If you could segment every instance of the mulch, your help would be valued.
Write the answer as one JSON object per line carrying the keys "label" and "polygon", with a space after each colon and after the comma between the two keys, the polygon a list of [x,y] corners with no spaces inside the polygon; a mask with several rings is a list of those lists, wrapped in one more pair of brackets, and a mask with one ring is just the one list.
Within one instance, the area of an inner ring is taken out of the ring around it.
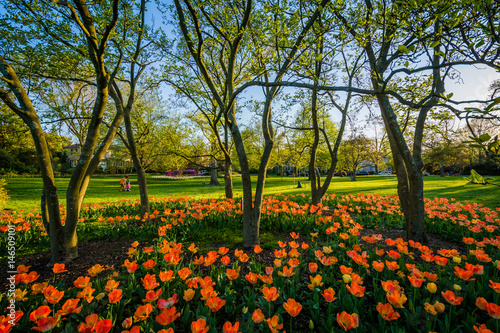
{"label": "mulch", "polygon": [[[78,257],[65,265],[66,272],[58,273],[55,278],[56,283],[62,280],[66,286],[72,286],[74,281],[80,276],[84,276],[88,275],[87,270],[94,265],[99,264],[105,267],[106,265],[110,266],[119,267],[127,257],[127,250],[134,241],[129,239],[120,239],[118,240],[98,240],[86,242],[80,242],[78,245]],[[54,275],[52,268],[47,266],[51,258],[51,253],[49,251],[38,254],[30,255],[19,258],[16,258],[16,266],[20,265],[31,266],[30,271],[35,271],[39,274],[39,278],[35,281],[38,283],[43,282],[53,283]],[[7,278],[9,277],[6,270],[0,270],[0,282],[1,280],[0,291],[5,291],[8,284]]]}

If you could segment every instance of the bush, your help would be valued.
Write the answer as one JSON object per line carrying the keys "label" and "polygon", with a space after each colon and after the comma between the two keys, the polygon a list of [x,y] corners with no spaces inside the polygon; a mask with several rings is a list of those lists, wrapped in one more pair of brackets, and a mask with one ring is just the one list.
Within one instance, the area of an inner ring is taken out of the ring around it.
{"label": "bush", "polygon": [[197,174],[195,170],[187,169],[189,170],[183,170],[183,174],[182,172],[183,175],[192,176],[196,176]]}
{"label": "bush", "polygon": [[3,187],[6,185],[6,181],[4,179],[0,179],[0,209],[3,209],[8,200],[9,202],[10,198],[7,193],[7,190]]}
{"label": "bush", "polygon": [[170,171],[166,172],[166,176],[172,177],[174,176],[178,176],[180,175],[178,170],[173,170],[175,171]]}

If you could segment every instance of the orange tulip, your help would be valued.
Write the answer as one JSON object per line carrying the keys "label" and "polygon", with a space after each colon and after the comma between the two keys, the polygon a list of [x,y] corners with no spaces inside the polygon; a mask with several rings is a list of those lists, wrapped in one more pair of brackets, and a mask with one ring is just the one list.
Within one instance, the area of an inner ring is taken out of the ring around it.
{"label": "orange tulip", "polygon": [[71,313],[74,313],[79,314],[82,308],[81,305],[79,308],[78,305],[80,299],[76,298],[78,299],[69,299],[63,304],[60,315],[67,315]]}
{"label": "orange tulip", "polygon": [[425,310],[430,314],[436,316],[437,314],[437,312],[434,306],[427,302],[425,302],[424,307]]}
{"label": "orange tulip", "polygon": [[59,302],[62,298],[64,295],[64,291],[59,291],[54,287],[50,285],[42,291],[44,295],[46,300],[51,304],[55,304]]}
{"label": "orange tulip", "polygon": [[92,296],[95,290],[96,289],[91,288],[90,285],[86,287],[81,291],[77,294],[78,299],[79,298],[85,298],[85,299],[89,304],[93,299],[94,297]]}
{"label": "orange tulip", "polygon": [[353,328],[357,328],[359,325],[359,320],[358,316],[355,312],[351,315],[343,311],[343,312],[339,314],[338,312],[337,317],[337,321],[341,328],[345,330],[345,331],[349,330]]}
{"label": "orange tulip", "polygon": [[322,276],[321,275],[317,275],[313,278],[314,277],[310,276],[311,284],[308,285],[308,288],[312,290],[317,287],[321,287],[323,284],[322,280]]}
{"label": "orange tulip", "polygon": [[131,317],[129,317],[124,320],[123,319],[122,326],[123,328],[127,329],[131,327],[133,322],[133,318]]}
{"label": "orange tulip", "polygon": [[442,313],[445,311],[445,306],[444,304],[437,301],[436,301],[434,305],[434,309],[435,308],[437,312]]}
{"label": "orange tulip", "polygon": [[479,333],[492,333],[494,332],[490,330],[485,326],[487,325],[483,324],[478,327],[474,326],[474,330]]}
{"label": "orange tulip", "polygon": [[88,273],[91,277],[95,277],[98,274],[105,270],[106,269],[99,264],[97,264],[88,269]]}
{"label": "orange tulip", "polygon": [[260,275],[258,276],[261,281],[268,285],[271,285],[273,283],[273,279],[272,275],[262,275],[258,274]]}
{"label": "orange tulip", "polygon": [[471,281],[475,279],[471,279],[473,272],[472,271],[464,270],[457,266],[454,267],[455,272],[454,272],[456,276],[465,281]]}
{"label": "orange tulip", "polygon": [[187,302],[191,301],[195,294],[195,291],[192,289],[190,288],[186,290],[185,289],[183,299],[187,301]]}
{"label": "orange tulip", "polygon": [[169,325],[179,317],[180,317],[180,313],[176,311],[176,307],[173,307],[169,309],[164,309],[163,312],[155,317],[155,321],[159,323],[161,325]]}
{"label": "orange tulip", "polygon": [[486,299],[482,297],[478,297],[476,300],[476,303],[475,303],[478,308],[482,310],[486,310],[486,306],[488,303]]}
{"label": "orange tulip", "polygon": [[267,321],[269,327],[272,332],[273,333],[277,333],[278,331],[279,330],[283,328],[283,324],[278,324],[279,319],[280,318],[276,315],[271,318],[268,318]]}
{"label": "orange tulip", "polygon": [[173,271],[171,270],[167,271],[163,271],[159,273],[159,277],[162,282],[167,282],[175,278],[173,275]]}
{"label": "orange tulip", "polygon": [[27,273],[29,270],[31,266],[26,266],[23,264],[22,264],[17,267],[17,273],[20,274]]}
{"label": "orange tulip", "polygon": [[138,266],[135,260],[132,262],[130,262],[127,258],[124,262],[123,267],[127,267],[126,268],[129,273],[133,273],[137,270]]}
{"label": "orange tulip", "polygon": [[493,280],[489,280],[490,284],[489,286],[497,293],[500,293],[500,283],[496,282],[491,281]]}
{"label": "orange tulip", "polygon": [[262,291],[264,295],[263,298],[269,302],[275,301],[279,296],[279,294],[277,291],[276,287],[272,286],[274,287],[269,288],[266,286],[265,285]]}
{"label": "orange tulip", "polygon": [[143,282],[143,286],[146,290],[150,290],[155,288],[160,285],[159,284],[156,280],[155,274],[148,274],[143,278],[141,278],[142,284]]}
{"label": "orange tulip", "polygon": [[243,255],[238,256],[238,260],[242,262],[246,262],[251,258],[245,253],[241,254]]}
{"label": "orange tulip", "polygon": [[249,283],[254,284],[258,281],[258,275],[254,273],[250,272],[245,276],[245,278]]}
{"label": "orange tulip", "polygon": [[358,283],[353,281],[352,283],[351,281],[351,285],[346,285],[347,288],[349,292],[353,295],[357,297],[363,297],[364,295],[364,293],[365,287],[361,287]]}
{"label": "orange tulip", "polygon": [[110,331],[113,326],[112,321],[109,319],[104,319],[97,322],[94,327],[95,333],[106,333]]}
{"label": "orange tulip", "polygon": [[191,332],[194,333],[206,333],[209,329],[208,325],[207,327],[206,324],[206,320],[201,318],[191,324]]}
{"label": "orange tulip", "polygon": [[65,264],[63,264],[55,263],[52,269],[54,273],[58,273],[67,272],[67,270],[65,268]]}
{"label": "orange tulip", "polygon": [[206,304],[212,311],[213,312],[217,312],[221,307],[225,305],[226,301],[225,300],[221,300],[220,298],[216,296],[217,297],[213,297],[209,298],[206,302]]}
{"label": "orange tulip", "polygon": [[106,291],[110,292],[114,290],[118,287],[120,282],[118,282],[114,280],[108,280],[106,284],[105,291]]}
{"label": "orange tulip", "polygon": [[386,260],[385,263],[388,269],[392,271],[394,271],[400,268],[396,261],[390,262]]}
{"label": "orange tulip", "polygon": [[223,255],[224,255],[230,250],[227,248],[223,247],[219,247],[218,254]]}
{"label": "orange tulip", "polygon": [[315,273],[317,271],[318,267],[319,266],[315,263],[310,263],[308,264],[310,273]]}
{"label": "orange tulip", "polygon": [[261,309],[257,309],[253,312],[252,316],[252,320],[256,323],[260,323],[265,319],[265,315],[262,313]]}
{"label": "orange tulip", "polygon": [[399,252],[392,250],[389,251],[388,250],[386,254],[394,260],[400,259],[401,255]]}
{"label": "orange tulip", "polygon": [[278,273],[281,276],[286,277],[290,277],[294,275],[295,273],[293,271],[293,267],[289,267],[285,266],[284,265],[282,273],[280,270]]}
{"label": "orange tulip", "polygon": [[489,303],[486,305],[486,309],[488,313],[492,318],[496,319],[500,319],[500,306],[495,304],[496,303]]}
{"label": "orange tulip", "polygon": [[124,292],[120,289],[114,289],[113,291],[108,294],[109,303],[113,304],[119,302],[122,298],[123,297],[122,292]]}
{"label": "orange tulip", "polygon": [[343,275],[347,274],[350,275],[352,273],[353,269],[349,267],[349,268],[343,265],[341,265],[340,268],[340,270]]}
{"label": "orange tulip", "polygon": [[435,256],[434,259],[434,261],[437,265],[444,266],[448,263],[448,259],[440,256]]}
{"label": "orange tulip", "polygon": [[293,317],[297,316],[300,312],[302,309],[302,305],[294,300],[294,299],[289,298],[283,305],[284,309]]}
{"label": "orange tulip", "polygon": [[226,321],[223,326],[223,333],[240,333],[242,332],[238,332],[239,326],[239,322],[237,322],[233,325],[228,321]]}
{"label": "orange tulip", "polygon": [[238,270],[232,269],[227,269],[226,272],[226,274],[229,280],[234,280],[239,277],[239,275]]}
{"label": "orange tulip", "polygon": [[154,292],[154,290],[150,290],[146,293],[145,297],[146,298],[141,301],[145,302],[153,302],[157,300],[160,296],[162,292],[162,288],[160,288],[156,291],[158,292]]}
{"label": "orange tulip", "polygon": [[143,263],[142,265],[147,269],[151,269],[156,266],[156,262],[154,260],[150,259],[149,260]]}
{"label": "orange tulip", "polygon": [[30,313],[29,320],[35,322],[36,322],[40,319],[45,318],[51,313],[51,310],[49,306],[43,305],[34,311]]}
{"label": "orange tulip", "polygon": [[395,290],[398,290],[398,283],[397,281],[393,281],[390,280],[386,281],[381,281],[382,288],[388,293],[389,293]]}
{"label": "orange tulip", "polygon": [[137,321],[142,321],[146,320],[149,316],[149,315],[153,310],[153,308],[151,304],[148,303],[144,305],[138,307],[134,314],[134,319]]}
{"label": "orange tulip", "polygon": [[407,297],[403,294],[401,293],[397,290],[393,290],[392,292],[389,292],[385,295],[387,296],[387,300],[394,306],[398,308],[404,308],[403,304],[407,301]]}
{"label": "orange tulip", "polygon": [[379,272],[382,272],[385,266],[383,262],[373,261],[372,265],[375,270]]}
{"label": "orange tulip", "polygon": [[[169,328],[167,329],[162,329],[156,333],[174,333],[174,332],[173,328]],[[138,330],[133,332],[132,330],[128,333],[140,333],[140,328],[137,326],[135,326],[133,327],[138,329]],[[122,330],[122,333],[126,333],[128,332],[123,332]]]}
{"label": "orange tulip", "polygon": [[453,305],[460,305],[463,300],[463,297],[456,297],[454,293],[451,291],[449,290],[445,292],[441,292],[442,296],[444,297],[447,302]]}
{"label": "orange tulip", "polygon": [[258,254],[262,252],[262,248],[258,245],[255,245],[254,247],[254,251],[257,255]]}
{"label": "orange tulip", "polygon": [[437,274],[428,272],[424,272],[424,277],[428,280],[434,282],[438,280],[438,276]]}
{"label": "orange tulip", "polygon": [[380,302],[379,302],[376,308],[382,318],[388,321],[395,320],[399,318],[400,314],[394,311],[393,307],[388,303],[384,304]]}
{"label": "orange tulip", "polygon": [[288,265],[292,267],[298,267],[300,263],[301,262],[297,259],[291,259],[287,261]]}
{"label": "orange tulip", "polygon": [[200,290],[201,294],[201,300],[206,300],[210,298],[211,297],[213,297],[217,296],[218,293],[214,290],[212,286],[208,286],[204,288],[203,288]]}
{"label": "orange tulip", "polygon": [[[52,317],[45,317],[47,318],[43,318],[39,319],[36,323],[38,327],[32,327],[33,330],[36,330],[42,332],[47,332],[51,330],[56,327],[61,320],[63,318],[59,317],[56,319]],[[11,330],[6,330],[7,333]]]}
{"label": "orange tulip", "polygon": [[420,288],[425,280],[423,279],[417,278],[410,276],[408,276],[408,280],[409,279],[412,286],[416,288]]}
{"label": "orange tulip", "polygon": [[178,274],[181,279],[184,280],[192,273],[190,269],[187,267],[184,268],[178,271]]}
{"label": "orange tulip", "polygon": [[188,248],[189,251],[193,253],[193,254],[197,252],[198,248],[196,247],[194,243],[192,243]]}
{"label": "orange tulip", "polygon": [[338,298],[334,297],[335,296],[335,291],[331,287],[329,288],[324,290],[323,295],[323,296],[328,303],[329,301],[329,303]]}
{"label": "orange tulip", "polygon": [[80,323],[80,324],[77,329],[79,333],[84,333],[91,332],[95,331],[95,327],[99,321],[98,315],[94,313],[94,314],[89,315],[85,318],[85,322]]}

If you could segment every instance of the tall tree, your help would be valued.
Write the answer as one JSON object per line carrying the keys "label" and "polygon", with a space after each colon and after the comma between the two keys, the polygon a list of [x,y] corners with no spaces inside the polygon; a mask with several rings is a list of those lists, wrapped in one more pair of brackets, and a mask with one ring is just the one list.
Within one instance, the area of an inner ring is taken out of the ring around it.
{"label": "tall tree", "polygon": [[[145,169],[139,155],[137,144],[134,137],[134,129],[132,128],[131,113],[135,106],[137,90],[141,77],[146,69],[152,64],[156,62],[158,57],[152,49],[154,37],[154,33],[145,25],[146,5],[146,0],[141,0],[137,10],[135,9],[136,3],[123,3],[123,15],[125,19],[120,22],[123,26],[122,31],[126,34],[123,45],[118,45],[118,51],[123,57],[124,62],[128,65],[128,69],[124,73],[120,73],[115,77],[111,83],[110,95],[114,101],[115,106],[119,113],[123,114],[126,137],[123,141],[130,153],[137,176],[140,196],[140,204],[141,217],[149,213],[149,202]],[[146,84],[146,89],[151,89]]]}
{"label": "tall tree", "polygon": [[[51,263],[69,261],[78,255],[76,228],[83,199],[91,176],[111,143],[122,118],[121,114],[117,112],[105,137],[97,148],[100,128],[109,95],[109,84],[118,65],[108,59],[108,44],[113,35],[119,19],[119,0],[89,5],[84,0],[76,0],[71,3],[59,1],[40,1],[35,3],[28,1],[11,1],[1,3],[8,10],[2,21],[0,67],[2,86],[0,92],[0,97],[7,106],[22,119],[29,128],[37,151],[43,180],[42,209],[42,220],[49,236],[51,248]],[[86,137],[82,147],[82,153],[70,180],[66,193],[66,209],[67,213],[64,226],[61,222],[58,197],[51,160],[51,153],[40,120],[40,116],[30,96],[31,82],[34,74],[59,78],[89,81],[95,86],[96,96]],[[86,62],[93,71],[83,78],[74,70],[79,62]],[[12,100],[9,91],[15,96],[16,101]]]}
{"label": "tall tree", "polygon": [[[235,100],[239,93],[245,89],[245,84],[236,89],[234,82],[237,60],[241,59],[245,41],[251,40],[254,44],[254,57],[258,62],[263,63],[264,55],[262,47],[258,44],[261,40],[268,41],[269,37],[260,40],[255,34],[253,39],[249,35],[258,24],[260,29],[265,28],[267,20],[264,16],[260,17],[261,21],[251,21],[251,17],[258,18],[258,13],[251,0],[240,3],[234,3],[226,5],[212,4],[210,8],[204,3],[196,3],[186,0],[181,4],[180,0],[175,0],[175,6],[184,40],[189,51],[201,73],[205,83],[210,91],[220,110],[220,116],[226,119],[229,131],[232,137],[239,161],[243,186],[243,242],[245,247],[249,247],[259,243],[259,235],[261,208],[264,187],[268,165],[274,142],[274,134],[271,115],[272,103],[279,90],[277,86],[263,89],[266,97],[262,113],[262,128],[265,143],[259,169],[254,199],[248,159],[240,129],[237,122],[236,115]],[[290,34],[286,51],[277,55],[274,67],[275,73],[272,79],[275,83],[280,82],[298,55],[305,37],[322,10],[330,1],[325,0],[312,9],[307,9],[302,3],[298,3],[297,11],[292,14],[293,19],[302,23],[303,28],[293,31],[294,40],[290,40]],[[207,71],[204,49],[206,36],[216,35],[228,49],[227,55],[221,60],[224,65],[224,73],[225,91],[218,90],[213,75]],[[278,19],[271,27],[269,33],[277,32],[280,24],[280,15],[285,15],[281,8],[276,4],[271,8],[276,11],[270,14]],[[277,34],[271,39],[277,42],[273,47],[280,47],[285,40],[281,40]],[[268,68],[264,70],[263,78],[269,80]],[[308,17],[300,17],[301,10],[307,11]]]}
{"label": "tall tree", "polygon": [[[455,11],[453,5],[443,2],[431,5],[418,2],[414,3],[407,3],[380,1],[361,1],[350,4],[358,7],[355,13],[339,7],[334,10],[338,18],[342,21],[348,33],[356,40],[367,56],[371,73],[370,78],[373,91],[379,105],[391,148],[398,181],[398,192],[406,223],[406,234],[409,239],[422,242],[427,240],[425,232],[422,170],[423,166],[422,153],[422,145],[424,125],[429,111],[444,100],[444,79],[452,65],[449,61],[449,54],[445,54],[447,48],[442,46],[445,41],[441,38],[443,30],[441,18],[446,17]],[[390,83],[399,76],[426,73],[430,76],[432,85],[428,87],[425,98],[415,102],[406,100],[399,94],[389,92]],[[399,102],[411,105],[418,115],[413,136],[413,144],[411,149],[406,140],[401,126],[394,110],[395,99]],[[427,60],[424,66],[420,65],[423,59]]]}

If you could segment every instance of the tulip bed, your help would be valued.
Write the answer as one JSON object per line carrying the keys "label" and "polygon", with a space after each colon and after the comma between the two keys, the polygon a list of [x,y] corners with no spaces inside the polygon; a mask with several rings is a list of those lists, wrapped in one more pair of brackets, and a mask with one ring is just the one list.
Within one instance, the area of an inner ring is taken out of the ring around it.
{"label": "tulip bed", "polygon": [[[238,200],[197,200],[181,197],[152,200],[153,213],[142,221],[137,215],[139,208],[136,201],[87,205],[83,208],[78,230],[80,239],[135,236],[138,241],[131,244],[127,258],[119,268],[89,264],[88,274],[77,279],[69,286],[57,281],[57,275],[65,271],[65,264],[54,265],[54,282],[39,282],[37,273],[22,265],[17,267],[16,288],[12,295],[2,294],[0,304],[6,310],[12,298],[17,312],[0,316],[0,332],[26,332],[32,329],[43,332],[224,332],[330,332],[349,330],[356,332],[499,332],[500,308],[500,255],[499,208],[491,209],[478,204],[444,199],[426,200],[426,227],[428,232],[461,244],[462,251],[452,248],[437,248],[398,238],[383,237],[380,230],[404,227],[397,196],[349,195],[338,197],[332,194],[325,197],[322,205],[312,206],[305,195],[293,196],[278,195],[266,198],[262,212],[261,230],[287,233],[275,249],[230,249],[223,246],[200,253],[196,243],[190,236],[195,230],[242,229],[241,208]],[[3,216],[0,222],[0,246],[6,249],[8,225],[16,225],[17,248],[29,245],[44,247],[47,241],[37,211]]]}

